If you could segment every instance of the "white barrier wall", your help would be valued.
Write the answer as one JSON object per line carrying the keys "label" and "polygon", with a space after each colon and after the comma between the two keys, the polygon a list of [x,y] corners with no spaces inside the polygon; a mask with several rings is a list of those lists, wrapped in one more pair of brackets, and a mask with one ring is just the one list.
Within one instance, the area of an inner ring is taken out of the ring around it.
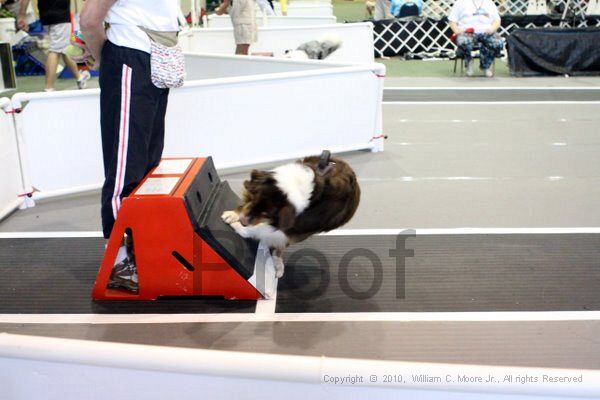
{"label": "white barrier wall", "polygon": [[[359,399],[454,399],[469,400],[488,399],[533,400],[537,399],[596,398],[600,395],[600,370],[555,369],[385,361],[306,356],[248,353],[141,345],[14,335],[0,333],[0,383],[3,399],[18,400],[45,399],[78,400],[119,400],[142,398],[146,400],[173,399],[185,400],[200,399],[223,400],[239,399],[334,400]],[[460,375],[479,378],[482,382],[465,379],[462,383],[456,376]],[[440,381],[414,380],[414,376],[434,377]],[[561,383],[545,381],[544,376],[564,379]],[[510,382],[501,381],[510,375]]]}
{"label": "white barrier wall", "polygon": [[18,196],[22,194],[23,188],[15,130],[13,119],[11,112],[11,104],[9,98],[0,98],[0,220],[10,213],[22,203],[22,198]]}
{"label": "white barrier wall", "polygon": [[[287,5],[287,16],[333,16],[333,7],[331,3],[317,2],[292,2]],[[275,13],[278,15],[282,15],[280,3],[274,2]]]}
{"label": "white barrier wall", "polygon": [[[384,67],[379,64],[340,67],[322,62],[322,69],[315,69],[315,63],[296,62],[296,71],[237,77],[187,81],[185,87],[171,91],[166,121],[166,135],[164,156],[180,157],[212,155],[218,168],[237,167],[296,158],[319,153],[325,148],[337,152],[364,149],[382,150],[380,139],[371,140],[381,132],[381,107]],[[98,187],[103,180],[99,119],[99,90],[85,90],[48,93],[16,94],[13,98],[13,107],[28,102],[16,118],[18,134],[23,140],[22,158],[27,168],[26,187],[32,186],[42,191],[35,196],[42,197],[75,192]],[[232,71],[237,69],[239,75],[249,60],[245,57],[222,57],[222,64],[229,65],[225,70]],[[208,60],[218,70],[217,56],[187,55],[191,65]],[[272,71],[279,62],[284,69],[290,68],[294,61],[271,59],[264,63],[266,71]],[[69,110],[68,118],[56,118],[64,114],[64,110]]]}
{"label": "white barrier wall", "polygon": [[[300,16],[296,17],[292,16],[270,16],[266,17],[258,17],[257,22],[258,26],[286,27],[297,26],[310,26],[335,24],[338,19],[334,16],[317,16],[313,17],[307,16]],[[208,28],[231,28],[232,26],[231,18],[227,15],[208,15]]]}
{"label": "white barrier wall", "polygon": [[187,80],[199,80],[225,78],[244,76],[261,75],[277,73],[306,71],[313,70],[322,70],[330,68],[338,68],[348,64],[324,63],[318,60],[294,60],[290,59],[256,56],[241,57],[233,55],[205,54],[192,53],[185,53]]}
{"label": "white barrier wall", "polygon": [[332,0],[292,0],[287,2],[289,6],[289,4],[332,4]]}
{"label": "white barrier wall", "polygon": [[[271,52],[276,57],[283,57],[286,50],[295,49],[301,44],[311,40],[316,40],[328,34],[336,34],[340,36],[343,43],[339,49],[326,59],[331,62],[354,63],[374,63],[373,25],[369,23],[349,23],[317,26],[293,27],[267,27],[259,28],[258,41],[250,47],[250,52]],[[209,29],[193,28],[190,35],[179,38],[185,52],[225,54],[234,54],[235,48],[233,33],[233,28],[221,28]]]}

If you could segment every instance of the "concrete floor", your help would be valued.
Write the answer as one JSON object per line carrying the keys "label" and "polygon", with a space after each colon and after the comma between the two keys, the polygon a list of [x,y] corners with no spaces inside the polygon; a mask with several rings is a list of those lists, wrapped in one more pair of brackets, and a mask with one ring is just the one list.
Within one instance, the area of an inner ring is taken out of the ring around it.
{"label": "concrete floor", "polygon": [[[385,153],[356,152],[342,155],[357,171],[363,193],[361,207],[346,228],[444,228],[469,227],[600,227],[600,210],[597,206],[600,196],[600,124],[599,103],[533,104],[426,104],[419,104],[389,104],[384,106],[384,133],[388,135]],[[39,201],[38,207],[18,212],[0,224],[0,231],[100,231],[98,191],[61,199]],[[248,170],[221,175],[239,193]]]}

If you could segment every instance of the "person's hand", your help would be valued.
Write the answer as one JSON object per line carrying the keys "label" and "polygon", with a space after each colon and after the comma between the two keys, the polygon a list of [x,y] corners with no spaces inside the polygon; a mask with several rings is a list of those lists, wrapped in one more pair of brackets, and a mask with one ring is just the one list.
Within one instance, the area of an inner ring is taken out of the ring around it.
{"label": "person's hand", "polygon": [[93,58],[90,52],[86,49],[84,52],[79,55],[70,55],[70,57],[75,63],[80,64],[86,63],[90,63],[90,64],[94,62]]}
{"label": "person's hand", "polygon": [[229,2],[227,1],[223,1],[220,5],[215,11],[216,15],[220,15],[218,16],[225,14],[226,11],[229,4]]}
{"label": "person's hand", "polygon": [[23,31],[26,32],[28,31],[29,27],[29,26],[26,21],[25,16],[20,15],[18,16],[17,17],[17,25],[18,29]]}

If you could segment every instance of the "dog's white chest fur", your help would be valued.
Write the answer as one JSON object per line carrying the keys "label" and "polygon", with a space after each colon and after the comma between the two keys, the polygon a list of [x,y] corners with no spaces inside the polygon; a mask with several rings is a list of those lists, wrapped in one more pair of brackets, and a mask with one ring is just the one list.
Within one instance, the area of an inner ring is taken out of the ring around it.
{"label": "dog's white chest fur", "polygon": [[296,211],[296,215],[300,214],[309,206],[311,197],[314,189],[314,181],[315,177],[313,169],[305,165],[298,163],[291,163],[275,168],[273,171],[277,187],[286,195],[288,200],[294,207]]}

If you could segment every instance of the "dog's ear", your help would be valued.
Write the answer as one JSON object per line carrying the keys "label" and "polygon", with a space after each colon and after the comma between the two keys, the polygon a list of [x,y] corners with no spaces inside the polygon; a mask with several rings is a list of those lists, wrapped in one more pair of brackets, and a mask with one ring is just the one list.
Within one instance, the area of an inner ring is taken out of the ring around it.
{"label": "dog's ear", "polygon": [[267,171],[262,171],[254,169],[251,173],[251,181],[258,183],[264,183],[268,181],[271,177],[271,174]]}
{"label": "dog's ear", "polygon": [[251,175],[251,182],[254,184],[261,185],[266,184],[270,184],[274,183],[274,179],[272,173],[268,171],[252,170]]}
{"label": "dog's ear", "polygon": [[282,208],[279,212],[278,219],[278,228],[281,230],[285,230],[289,229],[294,225],[296,216],[295,209],[292,205],[288,204]]}
{"label": "dog's ear", "polygon": [[257,181],[259,180],[261,175],[261,171],[254,169],[251,172],[251,181]]}

